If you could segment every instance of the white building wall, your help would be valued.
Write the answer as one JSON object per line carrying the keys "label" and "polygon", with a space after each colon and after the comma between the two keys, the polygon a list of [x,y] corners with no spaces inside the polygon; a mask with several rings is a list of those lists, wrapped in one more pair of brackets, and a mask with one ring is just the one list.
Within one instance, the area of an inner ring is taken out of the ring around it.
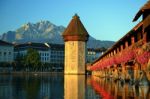
{"label": "white building wall", "polygon": [[15,51],[14,54],[14,59],[16,59],[17,55],[20,54],[21,56],[25,56],[27,54],[27,50],[22,50],[24,51]]}
{"label": "white building wall", "polygon": [[64,61],[64,51],[60,50],[51,50],[51,58],[50,62],[53,63],[63,63]]}
{"label": "white building wall", "polygon": [[[39,52],[41,62],[46,63],[50,63],[50,53],[51,55],[50,50],[44,51],[38,50],[38,54]],[[27,53],[27,49],[25,50],[19,51],[15,51],[14,53],[15,57],[15,59],[18,53],[23,56],[25,56]]]}
{"label": "white building wall", "polygon": [[87,56],[87,61],[88,63],[92,63],[96,58],[96,52],[94,51],[88,51]]}
{"label": "white building wall", "polygon": [[49,49],[48,51],[38,51],[40,55],[41,61],[41,62],[46,63],[50,63],[50,58],[51,54]]}
{"label": "white building wall", "polygon": [[13,62],[14,60],[14,47],[12,46],[0,46],[0,62]]}

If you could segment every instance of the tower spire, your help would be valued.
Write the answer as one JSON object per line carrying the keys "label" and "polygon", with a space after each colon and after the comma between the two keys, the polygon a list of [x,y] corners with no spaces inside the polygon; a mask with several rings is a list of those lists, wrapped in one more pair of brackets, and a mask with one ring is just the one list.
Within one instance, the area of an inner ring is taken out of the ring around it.
{"label": "tower spire", "polygon": [[75,14],[69,24],[65,30],[62,35],[64,39],[64,41],[69,41],[67,40],[72,41],[87,41],[89,36],[89,35],[81,21],[78,15],[76,14]]}

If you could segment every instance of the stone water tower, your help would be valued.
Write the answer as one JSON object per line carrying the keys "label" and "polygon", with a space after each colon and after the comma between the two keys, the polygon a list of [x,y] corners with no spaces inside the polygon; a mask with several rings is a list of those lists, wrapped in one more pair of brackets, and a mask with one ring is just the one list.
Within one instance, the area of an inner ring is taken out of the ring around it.
{"label": "stone water tower", "polygon": [[89,35],[85,28],[84,27],[77,14],[75,14],[72,19],[71,21],[64,32],[63,33],[62,35],[65,42],[65,62],[64,73],[67,74],[85,74],[85,70],[86,56],[86,43],[88,39]]}

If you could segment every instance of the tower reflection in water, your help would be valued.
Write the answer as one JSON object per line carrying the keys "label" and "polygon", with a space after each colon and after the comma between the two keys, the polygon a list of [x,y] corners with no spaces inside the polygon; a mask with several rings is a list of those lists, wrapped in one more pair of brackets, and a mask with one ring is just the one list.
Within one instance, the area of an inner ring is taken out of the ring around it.
{"label": "tower reflection in water", "polygon": [[65,75],[64,78],[64,99],[85,99],[85,75]]}
{"label": "tower reflection in water", "polygon": [[108,79],[96,77],[94,77],[96,76],[92,77],[90,83],[91,81],[91,85],[96,92],[100,95],[101,95],[102,99],[150,99],[150,90],[149,86],[138,86],[132,85],[129,83],[121,83],[120,81],[114,82],[114,81],[110,79],[108,81]]}

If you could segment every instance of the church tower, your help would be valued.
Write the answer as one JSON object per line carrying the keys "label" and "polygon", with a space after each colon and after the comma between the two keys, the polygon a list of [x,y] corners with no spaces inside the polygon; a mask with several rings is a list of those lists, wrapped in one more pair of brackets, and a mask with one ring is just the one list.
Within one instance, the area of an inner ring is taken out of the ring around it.
{"label": "church tower", "polygon": [[86,43],[88,39],[89,36],[88,33],[81,22],[78,15],[76,14],[75,14],[72,19],[71,21],[64,32],[63,33],[62,35],[65,42],[65,62],[64,73],[67,74],[85,74],[85,70],[86,56]]}

